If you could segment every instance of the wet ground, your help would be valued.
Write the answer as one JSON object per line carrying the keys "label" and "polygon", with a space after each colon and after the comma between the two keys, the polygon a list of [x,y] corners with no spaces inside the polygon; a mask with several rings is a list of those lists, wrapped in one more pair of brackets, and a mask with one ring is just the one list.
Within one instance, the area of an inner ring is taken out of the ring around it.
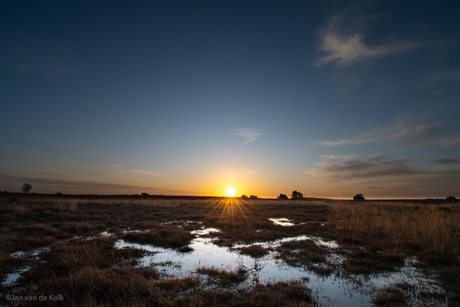
{"label": "wet ground", "polygon": [[421,203],[361,203],[261,200],[247,201],[228,199],[194,200],[172,199],[112,200],[48,199],[24,200],[10,199],[1,203],[0,212],[0,306],[18,305],[8,300],[8,296],[30,293],[34,295],[64,293],[69,304],[81,306],[101,304],[131,306],[155,301],[158,306],[206,305],[216,301],[223,306],[239,306],[242,301],[252,306],[302,305],[325,306],[459,306],[459,259],[460,208],[457,204],[440,206]]}
{"label": "wet ground", "polygon": [[[314,298],[318,306],[371,306],[376,293],[391,288],[401,289],[410,299],[406,302],[411,305],[442,306],[448,306],[448,302],[445,296],[445,292],[437,280],[435,272],[424,271],[416,266],[417,260],[413,257],[405,259],[404,265],[394,272],[365,275],[344,274],[341,268],[342,262],[347,258],[336,251],[341,247],[334,241],[328,241],[318,237],[304,235],[279,239],[271,242],[256,242],[252,244],[236,244],[231,247],[223,247],[212,243],[217,239],[212,236],[217,234],[221,231],[216,228],[207,228],[203,226],[191,232],[195,237],[188,246],[186,252],[170,248],[165,248],[148,244],[141,244],[127,241],[108,231],[101,232],[99,236],[116,237],[115,247],[119,249],[128,248],[147,252],[143,256],[136,259],[136,267],[143,268],[155,267],[160,271],[164,279],[175,278],[195,277],[206,279],[205,275],[199,273],[200,269],[210,268],[216,271],[234,272],[241,271],[245,272],[245,277],[242,282],[235,283],[234,289],[251,287],[257,284],[267,284],[282,281],[298,280],[311,289]],[[284,244],[293,242],[313,244],[318,247],[327,250],[326,261],[315,265],[330,269],[326,271],[313,270],[308,266],[287,264],[280,255]],[[40,261],[40,254],[54,247],[50,246],[27,252],[16,252],[9,256],[28,260],[25,265],[17,268],[13,273],[7,274],[2,282],[2,287],[20,287],[22,274],[26,272],[35,264]],[[266,255],[259,257],[253,257],[241,253],[242,249],[257,246],[266,250]],[[275,223],[281,223],[287,227],[294,225],[289,219],[269,219]],[[121,233],[145,233],[149,230],[135,230],[125,229]],[[213,287],[213,282],[208,282],[206,287]],[[95,237],[87,237],[86,240],[91,240]]]}

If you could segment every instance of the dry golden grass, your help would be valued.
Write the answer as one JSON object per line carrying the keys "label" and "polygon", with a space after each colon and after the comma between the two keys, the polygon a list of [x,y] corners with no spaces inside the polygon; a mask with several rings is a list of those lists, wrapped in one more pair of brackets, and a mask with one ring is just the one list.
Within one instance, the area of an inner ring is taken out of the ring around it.
{"label": "dry golden grass", "polygon": [[202,267],[197,269],[197,273],[202,274],[209,276],[214,284],[216,281],[223,286],[231,286],[242,282],[246,280],[247,276],[247,270],[241,267],[234,271],[230,271],[218,268],[212,267]]}
{"label": "dry golden grass", "polygon": [[359,203],[335,203],[330,205],[331,214],[330,222],[337,227],[334,235],[343,241],[354,241],[359,244],[397,254],[406,253],[415,253],[421,256],[424,261],[440,264],[460,264],[460,206],[451,204],[439,205],[425,205],[405,203],[383,203],[361,202]]}
{"label": "dry golden grass", "polygon": [[[216,198],[194,198],[116,197],[79,197],[28,195],[1,195],[0,200],[0,273],[4,274],[11,271],[7,266],[21,264],[19,260],[9,257],[10,253],[59,243],[42,257],[46,262],[35,267],[27,274],[21,284],[34,283],[38,288],[37,293],[45,289],[63,293],[70,299],[65,303],[76,306],[145,306],[206,305],[237,306],[243,304],[250,306],[293,306],[312,303],[309,290],[302,285],[294,283],[280,283],[273,285],[260,285],[240,293],[224,290],[207,290],[195,279],[177,279],[166,282],[158,281],[158,272],[131,267],[142,253],[135,250],[116,250],[112,238],[101,238],[89,241],[79,240],[64,241],[75,236],[93,236],[107,229],[122,238],[124,229],[150,229],[151,234],[139,233],[124,237],[128,240],[176,248],[185,247],[193,237],[189,232],[202,226],[218,228],[221,232],[211,233],[220,245],[231,246],[236,243],[252,243],[302,235],[311,235],[337,241],[342,247],[339,251],[346,257],[341,269],[347,273],[364,274],[391,270],[402,265],[407,255],[416,255],[422,266],[438,270],[446,287],[460,295],[460,207],[458,203],[436,202],[407,202],[299,200],[247,200]],[[283,244],[278,253],[294,266],[304,266],[323,275],[331,274],[332,269],[324,266],[329,250],[306,243]],[[221,285],[236,284],[246,276],[233,272],[213,272],[209,268],[203,273],[213,277]],[[387,291],[381,293],[374,303],[381,304],[387,299],[399,300],[399,293]],[[268,218],[289,218],[296,226],[285,227],[272,223]],[[267,250],[251,247],[240,251],[255,257],[265,254]]]}

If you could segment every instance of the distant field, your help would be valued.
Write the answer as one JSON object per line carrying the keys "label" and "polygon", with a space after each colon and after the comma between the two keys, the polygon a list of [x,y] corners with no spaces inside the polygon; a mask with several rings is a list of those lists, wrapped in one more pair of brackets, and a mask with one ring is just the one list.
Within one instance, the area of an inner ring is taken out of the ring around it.
{"label": "distant field", "polygon": [[[27,298],[35,299],[34,305],[53,306],[245,306],[270,306],[327,305],[313,288],[316,284],[307,278],[268,282],[263,282],[264,264],[274,266],[275,260],[298,273],[332,279],[336,278],[357,288],[370,289],[366,282],[376,280],[382,276],[406,271],[409,259],[413,268],[440,286],[427,290],[405,275],[398,280],[362,294],[367,304],[376,306],[442,303],[451,306],[460,305],[460,203],[441,200],[351,201],[310,199],[302,200],[270,200],[266,199],[244,200],[236,198],[148,196],[78,196],[1,193],[0,198],[0,249],[1,303],[8,305],[28,305]],[[167,252],[179,259],[194,258],[198,244],[252,259],[255,267],[241,266],[236,268],[199,265],[192,273],[185,276],[173,276],[161,269],[160,265],[141,265],[147,256]],[[142,248],[150,245],[152,250]]]}

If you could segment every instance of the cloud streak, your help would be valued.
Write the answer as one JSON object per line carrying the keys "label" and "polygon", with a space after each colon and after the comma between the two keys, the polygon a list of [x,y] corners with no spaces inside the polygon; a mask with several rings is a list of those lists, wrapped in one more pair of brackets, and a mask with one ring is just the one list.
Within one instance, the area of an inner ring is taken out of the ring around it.
{"label": "cloud streak", "polygon": [[330,19],[327,26],[321,31],[319,48],[325,55],[318,58],[314,65],[318,66],[333,63],[337,66],[350,66],[356,63],[366,61],[372,59],[381,58],[389,55],[399,53],[414,48],[417,44],[409,42],[401,42],[390,44],[386,44],[370,46],[365,44],[364,39],[364,34],[357,31],[347,30],[339,14]]}
{"label": "cloud streak", "polygon": [[449,147],[447,148],[454,147],[459,147],[460,145],[460,137],[451,137],[449,138],[444,138],[439,140],[440,145],[443,147]]}
{"label": "cloud streak", "polygon": [[434,160],[433,163],[440,164],[453,164],[460,163],[460,159],[445,158],[441,158],[441,159]]}
{"label": "cloud streak", "polygon": [[[398,141],[407,140],[413,140],[426,139],[432,137],[439,128],[438,126],[423,124],[414,124],[401,121],[391,125],[391,126],[364,132],[354,137],[346,139],[325,141],[318,142],[321,145],[327,146],[348,145],[352,145],[378,142],[388,140]],[[460,139],[446,140],[444,147],[451,147],[459,143],[460,145]]]}
{"label": "cloud streak", "polygon": [[326,156],[324,155],[320,156],[323,158],[330,159],[341,159],[346,160],[359,158],[361,156],[360,154],[356,154],[340,155],[331,154]]}
{"label": "cloud streak", "polygon": [[186,191],[158,188],[147,186],[132,185],[91,180],[78,181],[70,180],[50,179],[29,177],[13,176],[4,174],[0,174],[0,181],[15,181],[19,183],[24,182],[29,182],[37,185],[38,189],[40,184],[44,189],[46,185],[58,189],[66,189],[84,191],[88,191],[84,193],[95,192],[99,193],[100,191],[121,193],[120,191],[124,192],[131,191],[129,192],[150,191],[157,193],[178,194],[186,192]]}
{"label": "cloud streak", "polygon": [[380,155],[374,155],[366,161],[358,160],[353,160],[347,161],[342,164],[330,162],[330,161],[318,163],[319,169],[308,170],[306,173],[312,175],[323,175],[330,176],[333,180],[354,179],[373,178],[385,176],[396,176],[420,174],[424,174],[424,172],[418,171],[407,165],[408,159],[390,158],[386,158]]}
{"label": "cloud streak", "polygon": [[156,177],[163,176],[161,173],[148,171],[144,170],[134,169],[128,168],[122,165],[116,164],[106,164],[106,166],[122,170],[133,173],[147,175]]}
{"label": "cloud streak", "polygon": [[244,142],[243,146],[250,142],[257,140],[260,136],[262,134],[263,130],[257,129],[249,129],[245,128],[247,129],[234,129],[230,130],[232,131],[234,135],[240,136],[246,139],[245,144]]}

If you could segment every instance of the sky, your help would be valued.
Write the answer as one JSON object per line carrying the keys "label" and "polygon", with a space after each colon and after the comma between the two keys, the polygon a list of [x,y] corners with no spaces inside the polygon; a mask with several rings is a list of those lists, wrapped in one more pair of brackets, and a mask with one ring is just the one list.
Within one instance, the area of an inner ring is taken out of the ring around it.
{"label": "sky", "polygon": [[239,194],[275,197],[297,190],[307,197],[350,198],[360,192],[367,198],[442,198],[460,195],[460,18],[460,2],[456,0],[379,1],[1,1],[0,6],[0,191],[18,192],[25,182],[34,185],[31,192],[78,194],[148,194],[222,196],[230,186]]}

